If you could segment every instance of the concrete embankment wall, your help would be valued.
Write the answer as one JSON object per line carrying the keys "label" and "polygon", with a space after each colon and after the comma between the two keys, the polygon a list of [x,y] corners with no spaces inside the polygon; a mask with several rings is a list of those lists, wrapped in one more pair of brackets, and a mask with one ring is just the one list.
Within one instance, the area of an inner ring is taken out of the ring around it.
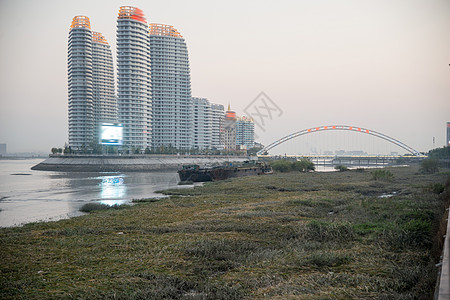
{"label": "concrete embankment wall", "polygon": [[144,155],[122,156],[65,156],[51,155],[49,158],[33,167],[32,170],[52,171],[73,172],[131,172],[164,171],[181,169],[183,165],[192,164],[200,165],[202,167],[221,165],[227,162],[239,162],[247,160],[247,157],[243,157],[205,156],[188,156],[166,155]]}
{"label": "concrete embankment wall", "polygon": [[[442,262],[440,273],[440,279],[438,277],[439,287],[435,295],[434,299],[441,300],[450,300],[450,222],[447,220],[447,232],[445,237]],[[449,221],[450,219],[450,213],[449,215]]]}

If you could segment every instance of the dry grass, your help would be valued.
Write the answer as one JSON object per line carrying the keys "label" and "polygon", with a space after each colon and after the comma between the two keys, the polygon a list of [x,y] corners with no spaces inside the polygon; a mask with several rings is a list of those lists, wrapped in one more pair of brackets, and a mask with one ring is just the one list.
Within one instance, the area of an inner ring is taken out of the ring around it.
{"label": "dry grass", "polygon": [[[438,194],[431,186],[444,184],[449,174],[441,173],[429,175],[419,174],[415,168],[391,168],[394,180],[384,182],[374,181],[370,172],[288,173],[243,178],[209,183],[193,189],[166,191],[171,197],[157,201],[141,202],[133,206],[117,210],[98,211],[86,216],[55,222],[30,224],[20,228],[4,228],[0,230],[0,271],[0,294],[2,298],[34,298],[38,299],[61,298],[94,299],[114,298],[125,299],[193,299],[288,298],[313,299],[360,298],[369,299],[426,299],[432,296],[436,274],[434,265],[440,239],[435,237],[443,216],[448,190]],[[393,197],[378,197],[389,194]]]}

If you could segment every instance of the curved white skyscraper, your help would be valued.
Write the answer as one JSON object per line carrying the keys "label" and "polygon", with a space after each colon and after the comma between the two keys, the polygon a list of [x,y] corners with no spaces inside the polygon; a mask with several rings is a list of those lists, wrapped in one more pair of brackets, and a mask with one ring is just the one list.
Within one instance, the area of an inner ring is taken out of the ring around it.
{"label": "curved white skyscraper", "polygon": [[94,107],[95,141],[98,141],[98,130],[101,123],[106,122],[118,122],[118,115],[117,104],[114,87],[114,71],[112,53],[109,44],[102,34],[98,32],[93,32],[93,44],[92,42],[93,50],[92,63],[93,91]]}
{"label": "curved white skyscraper", "polygon": [[138,8],[126,6],[122,6],[119,11],[117,23],[117,50],[118,70],[118,100],[119,122],[123,124],[123,142],[125,147],[131,150],[138,148],[142,150],[151,145],[151,118],[152,106],[151,93],[150,70],[150,61],[148,37],[148,27],[143,12]]}
{"label": "curved white skyscraper", "polygon": [[188,53],[185,41],[181,34],[172,26],[160,24],[150,24],[149,29],[152,93],[152,112],[153,116],[152,127],[152,144],[154,148],[171,146],[180,149],[189,149],[193,146],[192,141],[193,135],[192,131],[193,115],[193,108],[191,96],[190,73]]}
{"label": "curved white skyscraper", "polygon": [[75,149],[83,147],[89,147],[93,140],[94,136],[94,114],[93,91],[92,68],[92,36],[89,18],[85,16],[74,16],[69,34],[68,49],[68,85],[69,125],[69,145]]}

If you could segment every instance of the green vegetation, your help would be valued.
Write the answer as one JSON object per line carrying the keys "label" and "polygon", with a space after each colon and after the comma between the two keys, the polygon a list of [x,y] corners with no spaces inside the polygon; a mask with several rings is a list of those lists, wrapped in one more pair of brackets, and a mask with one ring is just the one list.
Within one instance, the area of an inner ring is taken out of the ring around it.
{"label": "green vegetation", "polygon": [[388,170],[382,169],[378,169],[371,172],[373,181],[374,180],[383,181],[392,181],[394,178],[394,174]]}
{"label": "green vegetation", "polygon": [[415,166],[385,169],[396,179],[391,181],[374,181],[370,172],[294,172],[238,178],[210,183],[191,189],[176,189],[164,192],[171,198],[145,201],[119,209],[106,209],[80,217],[54,222],[28,224],[21,228],[0,228],[0,292],[3,299],[55,299],[59,298],[94,299],[258,299],[265,298],[290,299],[431,299],[437,276],[436,264],[440,253],[442,230],[446,215],[445,208],[450,200],[448,173],[421,174]]}
{"label": "green vegetation", "polygon": [[54,147],[51,149],[51,153],[54,154],[54,155],[59,153],[60,155],[63,151],[63,149],[61,148],[57,148]]}
{"label": "green vegetation", "polygon": [[307,159],[302,159],[297,161],[291,162],[287,160],[278,160],[272,161],[271,160],[270,165],[272,169],[278,172],[287,172],[294,171],[305,172],[314,171],[315,169],[314,163]]}
{"label": "green vegetation", "polygon": [[434,150],[429,151],[429,157],[433,159],[450,159],[450,146],[445,146],[441,148],[432,149]]}
{"label": "green vegetation", "polygon": [[335,169],[341,172],[347,171],[349,170],[347,166],[343,165],[339,165],[335,166]]}
{"label": "green vegetation", "polygon": [[426,174],[430,174],[438,172],[438,162],[436,159],[428,158],[430,159],[425,159],[421,162],[421,166],[420,170],[421,172]]}
{"label": "green vegetation", "polygon": [[92,203],[87,203],[83,205],[80,209],[80,211],[85,212],[91,212],[100,210],[115,209],[123,208],[125,206],[121,205],[109,205],[101,203],[95,202],[90,202]]}

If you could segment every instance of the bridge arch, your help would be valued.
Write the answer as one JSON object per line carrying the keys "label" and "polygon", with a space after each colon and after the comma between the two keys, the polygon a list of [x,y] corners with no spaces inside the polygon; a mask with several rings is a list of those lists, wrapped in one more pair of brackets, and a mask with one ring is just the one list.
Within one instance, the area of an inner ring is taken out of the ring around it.
{"label": "bridge arch", "polygon": [[264,148],[257,152],[257,155],[261,155],[266,152],[275,147],[287,141],[300,136],[321,131],[328,131],[341,130],[357,132],[374,136],[387,141],[400,147],[406,150],[415,156],[419,156],[420,154],[418,151],[407,145],[398,140],[379,132],[364,128],[355,126],[339,125],[330,125],[324,126],[313,127],[301,130],[288,135],[264,147]]}

